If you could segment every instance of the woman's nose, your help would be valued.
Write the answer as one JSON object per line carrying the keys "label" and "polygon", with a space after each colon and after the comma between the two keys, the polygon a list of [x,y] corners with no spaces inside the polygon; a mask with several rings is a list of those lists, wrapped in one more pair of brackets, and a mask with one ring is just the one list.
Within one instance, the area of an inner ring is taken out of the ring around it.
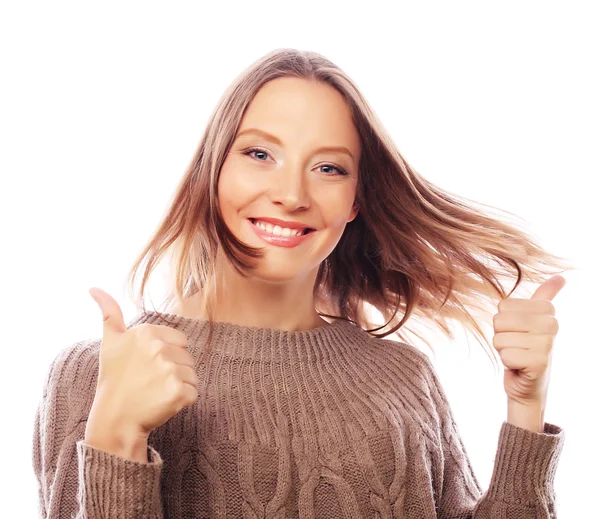
{"label": "woman's nose", "polygon": [[273,203],[280,203],[289,211],[297,210],[300,208],[307,208],[310,204],[310,195],[303,172],[299,171],[283,171],[278,175],[274,185],[270,188],[270,198]]}

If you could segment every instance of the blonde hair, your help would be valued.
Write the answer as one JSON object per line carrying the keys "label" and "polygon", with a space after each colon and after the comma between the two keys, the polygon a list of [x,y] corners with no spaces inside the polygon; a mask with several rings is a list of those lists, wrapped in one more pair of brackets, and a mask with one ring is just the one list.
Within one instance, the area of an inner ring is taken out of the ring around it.
{"label": "blonde hair", "polygon": [[[440,189],[425,179],[405,161],[376,115],[351,79],[338,67],[318,53],[284,48],[268,53],[241,73],[227,89],[213,112],[193,158],[178,186],[163,220],[135,262],[129,274],[129,290],[134,290],[136,276],[144,262],[145,268],[136,305],[144,310],[144,292],[150,275],[165,254],[170,253],[170,289],[166,304],[189,297],[200,291],[206,306],[210,324],[209,343],[212,337],[217,255],[223,253],[242,276],[252,267],[243,256],[262,257],[260,250],[238,241],[223,221],[217,198],[217,183],[222,165],[233,142],[246,109],[259,89],[269,81],[288,76],[323,82],[335,88],[346,100],[361,141],[361,154],[356,199],[360,207],[357,217],[348,224],[336,248],[320,265],[314,288],[315,307],[322,317],[349,319],[374,337],[383,338],[395,333],[400,340],[408,342],[403,332],[411,333],[430,345],[410,324],[435,323],[449,339],[454,337],[449,325],[452,319],[475,334],[481,344],[487,344],[493,360],[495,351],[474,316],[478,310],[484,320],[496,313],[499,300],[509,297],[523,281],[542,283],[548,276],[574,267],[544,249],[516,223],[511,223],[475,207],[476,203]],[[367,313],[369,304],[382,314],[386,322],[379,326],[369,320]],[[515,281],[508,294],[502,284],[504,280]]]}

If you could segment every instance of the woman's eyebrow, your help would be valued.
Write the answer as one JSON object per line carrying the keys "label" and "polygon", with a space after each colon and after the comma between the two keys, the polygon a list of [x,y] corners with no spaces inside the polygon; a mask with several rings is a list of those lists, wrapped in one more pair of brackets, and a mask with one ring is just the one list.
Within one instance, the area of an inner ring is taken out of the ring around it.
{"label": "woman's eyebrow", "polygon": [[[236,139],[246,134],[252,133],[260,136],[267,140],[272,142],[279,146],[283,146],[282,141],[277,137],[269,133],[259,129],[255,128],[249,128],[241,131],[237,134]],[[344,153],[350,156],[350,158],[354,160],[354,158],[352,154],[348,148],[343,146],[328,146],[326,147],[321,147],[314,151],[319,152],[339,152]]]}

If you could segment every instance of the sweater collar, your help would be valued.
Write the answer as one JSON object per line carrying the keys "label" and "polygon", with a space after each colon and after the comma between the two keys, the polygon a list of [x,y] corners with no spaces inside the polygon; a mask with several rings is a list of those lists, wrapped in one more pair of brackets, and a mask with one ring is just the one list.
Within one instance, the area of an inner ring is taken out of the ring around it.
{"label": "sweater collar", "polygon": [[[260,362],[308,362],[326,358],[331,358],[358,351],[371,336],[359,327],[344,319],[334,319],[330,324],[308,330],[298,331],[289,331],[272,328],[259,328],[218,321],[213,322],[212,354],[220,355],[231,358],[244,359]],[[209,324],[208,320],[185,317],[166,312],[147,311],[141,313],[127,325],[127,329],[145,323],[172,327],[185,333],[188,337],[188,350],[195,358],[200,355],[207,341],[209,332]]]}

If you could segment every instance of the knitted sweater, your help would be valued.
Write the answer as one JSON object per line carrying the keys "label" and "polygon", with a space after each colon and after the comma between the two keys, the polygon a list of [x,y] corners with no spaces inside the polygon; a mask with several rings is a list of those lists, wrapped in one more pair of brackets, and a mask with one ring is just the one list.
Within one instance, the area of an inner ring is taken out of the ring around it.
{"label": "knitted sweater", "polygon": [[306,331],[289,331],[216,322],[212,352],[203,360],[198,356],[208,336],[208,322],[166,313],[175,324],[169,325],[153,311],[139,314],[127,327],[149,323],[175,327],[188,335],[188,350],[197,362],[199,399],[149,434],[147,464],[129,460],[86,444],[83,439],[98,377],[100,339],[80,341],[63,349],[50,365],[35,417],[33,437],[33,468],[38,481],[40,517],[61,519],[236,518],[315,518],[442,519],[556,518],[553,478],[564,442],[564,430],[547,422],[540,434],[502,422],[490,488],[483,493],[474,473],[445,394],[428,356],[413,346],[388,339],[376,339],[348,321],[334,320],[332,324]]}

